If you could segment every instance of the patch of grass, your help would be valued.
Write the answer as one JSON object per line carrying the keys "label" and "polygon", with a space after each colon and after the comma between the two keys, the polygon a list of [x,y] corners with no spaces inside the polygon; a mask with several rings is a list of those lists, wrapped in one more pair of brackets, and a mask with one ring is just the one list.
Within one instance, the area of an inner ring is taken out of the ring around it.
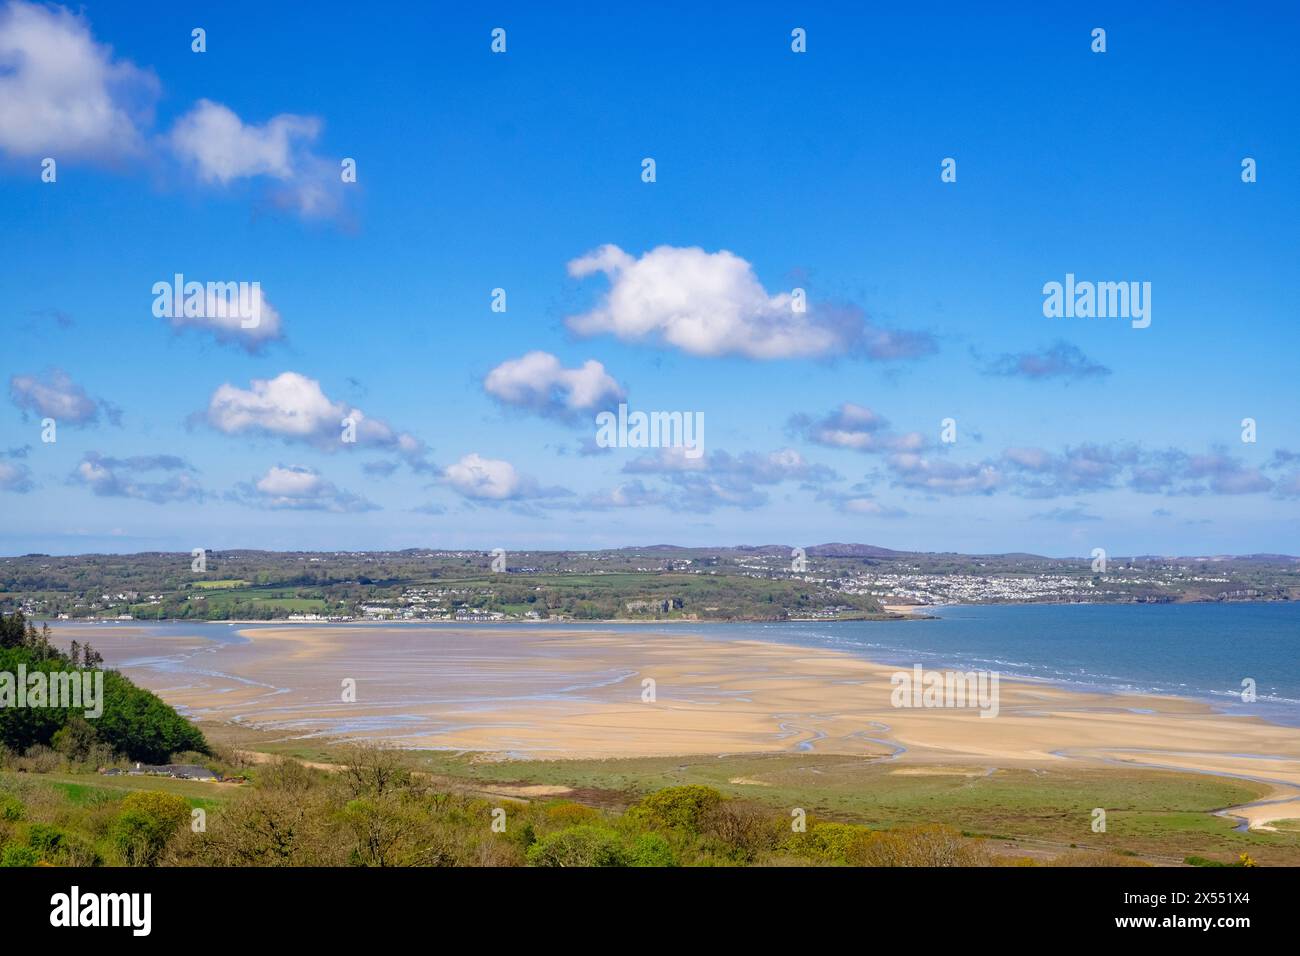
{"label": "patch of grass", "polygon": [[233,787],[221,787],[214,784],[152,776],[129,777],[125,776],[107,777],[97,774],[19,774],[0,770],[0,781],[47,788],[56,793],[73,806],[93,806],[103,802],[117,800],[134,791],[160,791],[185,797],[194,807],[208,808],[222,804],[232,795]]}

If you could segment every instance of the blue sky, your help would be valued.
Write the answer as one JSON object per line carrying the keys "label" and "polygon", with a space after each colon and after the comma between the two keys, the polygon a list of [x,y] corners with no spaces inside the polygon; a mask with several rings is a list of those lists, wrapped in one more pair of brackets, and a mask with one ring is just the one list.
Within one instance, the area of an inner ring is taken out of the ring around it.
{"label": "blue sky", "polygon": [[[1300,404],[1295,400],[1300,151],[1293,108],[1299,17],[1281,4],[1223,10],[1189,4],[1029,6],[1010,14],[940,6],[922,14],[803,11],[791,5],[598,14],[502,6],[473,13],[320,4],[310,18],[246,3],[50,6],[0,1],[0,272],[6,333],[0,418],[2,553],[216,549],[591,548],[663,542],[681,544],[865,542],[903,549],[1084,554],[1293,552],[1300,525]],[[154,314],[152,286],[180,273],[197,282],[258,281],[267,306],[257,335],[202,319],[182,324]],[[595,414],[622,399],[633,409],[703,413],[706,453],[696,461],[646,448],[593,449]],[[1043,286],[1070,273],[1085,281],[1151,283],[1151,320],[1044,317]],[[340,441],[338,418],[359,411],[359,441]],[[341,182],[342,158],[356,159],[357,182]],[[207,52],[191,51],[192,28],[206,29]],[[807,53],[791,51],[793,28],[806,29]],[[495,27],[506,29],[506,53],[489,49]],[[806,313],[788,307],[793,289],[806,290]],[[1257,161],[1257,182],[1242,182],[1244,157]],[[956,442],[942,441],[942,419],[956,419]],[[1242,419],[1256,420],[1256,442],[1242,442]],[[1106,52],[1091,52],[1095,27],[1106,29]],[[44,158],[56,159],[56,182],[41,181]],[[946,157],[956,159],[956,182],[940,181]],[[494,288],[506,290],[507,311],[491,311]],[[643,158],[655,159],[656,182],[642,182]],[[41,441],[45,417],[56,419],[56,441]]]}

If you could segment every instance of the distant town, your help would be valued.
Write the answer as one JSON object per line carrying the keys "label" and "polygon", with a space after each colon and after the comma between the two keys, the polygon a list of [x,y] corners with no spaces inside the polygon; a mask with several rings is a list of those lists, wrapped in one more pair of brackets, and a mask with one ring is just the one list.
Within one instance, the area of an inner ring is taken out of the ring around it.
{"label": "distant town", "polygon": [[1282,555],[1060,559],[1029,555],[970,555],[904,552],[856,544],[828,544],[803,548],[780,545],[716,548],[680,548],[666,545],[598,551],[532,552],[410,550],[395,552],[298,552],[220,551],[64,556],[32,554],[0,559],[0,610],[20,609],[33,618],[73,620],[498,621],[669,620],[830,620],[886,617],[900,609],[922,611],[929,606],[963,604],[1284,601],[1300,599],[1300,558]]}

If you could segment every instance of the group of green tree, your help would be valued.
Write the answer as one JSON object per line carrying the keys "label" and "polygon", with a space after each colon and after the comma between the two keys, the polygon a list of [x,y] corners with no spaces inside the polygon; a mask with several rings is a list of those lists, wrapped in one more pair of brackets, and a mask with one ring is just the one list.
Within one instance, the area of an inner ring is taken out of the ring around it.
{"label": "group of green tree", "polygon": [[[202,732],[154,694],[138,687],[116,671],[104,670],[99,717],[86,718],[88,707],[21,706],[0,704],[0,757],[26,754],[34,748],[52,748],[78,763],[103,763],[122,758],[152,764],[165,763],[176,752],[208,752]],[[102,663],[102,656],[88,644],[73,643],[67,653],[52,645],[48,624],[38,628],[20,612],[0,616],[0,671],[15,683],[23,673],[30,682],[34,673],[95,672]]]}

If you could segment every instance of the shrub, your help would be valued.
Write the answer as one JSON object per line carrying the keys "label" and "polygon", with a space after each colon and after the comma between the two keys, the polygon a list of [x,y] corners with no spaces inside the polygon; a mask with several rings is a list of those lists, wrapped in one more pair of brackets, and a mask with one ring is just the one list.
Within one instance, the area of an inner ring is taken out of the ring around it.
{"label": "shrub", "polygon": [[0,854],[0,867],[33,867],[40,861],[37,853],[29,847],[14,845],[7,845]]}
{"label": "shrub", "polygon": [[8,822],[17,822],[22,820],[25,814],[25,809],[23,803],[12,795],[0,793],[0,820]]}
{"label": "shrub", "polygon": [[21,770],[31,773],[43,774],[56,772],[63,768],[64,758],[49,747],[42,744],[29,746],[23,756],[16,761],[17,767]]}
{"label": "shrub", "polygon": [[799,839],[790,841],[794,850],[802,855],[810,856],[819,862],[841,864],[847,864],[855,846],[866,840],[871,831],[864,827],[848,824],[818,821],[811,824],[806,833]]}
{"label": "shrub", "polygon": [[40,859],[50,861],[58,852],[64,839],[64,834],[56,827],[47,824],[35,823],[30,826],[28,838],[28,845],[39,855]]}
{"label": "shrub", "polygon": [[658,833],[645,833],[637,837],[628,851],[626,858],[627,865],[637,867],[670,867],[678,865],[675,855],[666,839]]}
{"label": "shrub", "polygon": [[1049,861],[1047,865],[1053,867],[1143,867],[1148,864],[1125,853],[1107,850],[1093,851],[1078,849],[1060,854]]}
{"label": "shrub", "polygon": [[313,789],[323,778],[323,773],[291,759],[281,758],[277,761],[257,768],[255,781],[257,787],[262,790],[293,794],[305,793]]}
{"label": "shrub", "polygon": [[957,829],[941,824],[932,824],[885,831],[866,831],[853,841],[846,855],[851,864],[866,866],[907,866],[950,867],[986,865],[987,855],[973,843],[963,838]]}
{"label": "shrub", "polygon": [[529,865],[543,867],[590,867],[627,865],[627,857],[622,848],[618,834],[611,830],[589,825],[581,825],[554,832],[544,837],[528,849],[526,857]]}
{"label": "shrub", "polygon": [[600,813],[596,809],[572,802],[561,802],[547,806],[544,811],[547,821],[557,826],[564,827],[587,823],[592,823],[600,819]]}
{"label": "shrub", "polygon": [[292,790],[258,787],[233,800],[218,813],[209,815],[207,832],[178,842],[186,861],[208,866],[333,866],[346,864],[350,841],[339,829],[335,819],[336,808],[325,791],[309,788]]}
{"label": "shrub", "polygon": [[114,841],[128,866],[155,866],[168,843],[191,818],[190,804],[183,797],[156,791],[139,791],[129,794],[122,802],[122,810],[114,826]]}
{"label": "shrub", "polygon": [[687,785],[663,789],[644,798],[638,806],[645,820],[652,826],[683,831],[695,835],[699,834],[707,813],[722,803],[723,797],[719,791],[702,785]]}
{"label": "shrub", "polygon": [[701,831],[708,837],[721,843],[728,858],[738,861],[751,862],[761,854],[775,848],[779,842],[783,821],[779,822],[771,816],[770,812],[754,805],[740,801],[725,800],[708,808],[704,813],[700,822]]}

